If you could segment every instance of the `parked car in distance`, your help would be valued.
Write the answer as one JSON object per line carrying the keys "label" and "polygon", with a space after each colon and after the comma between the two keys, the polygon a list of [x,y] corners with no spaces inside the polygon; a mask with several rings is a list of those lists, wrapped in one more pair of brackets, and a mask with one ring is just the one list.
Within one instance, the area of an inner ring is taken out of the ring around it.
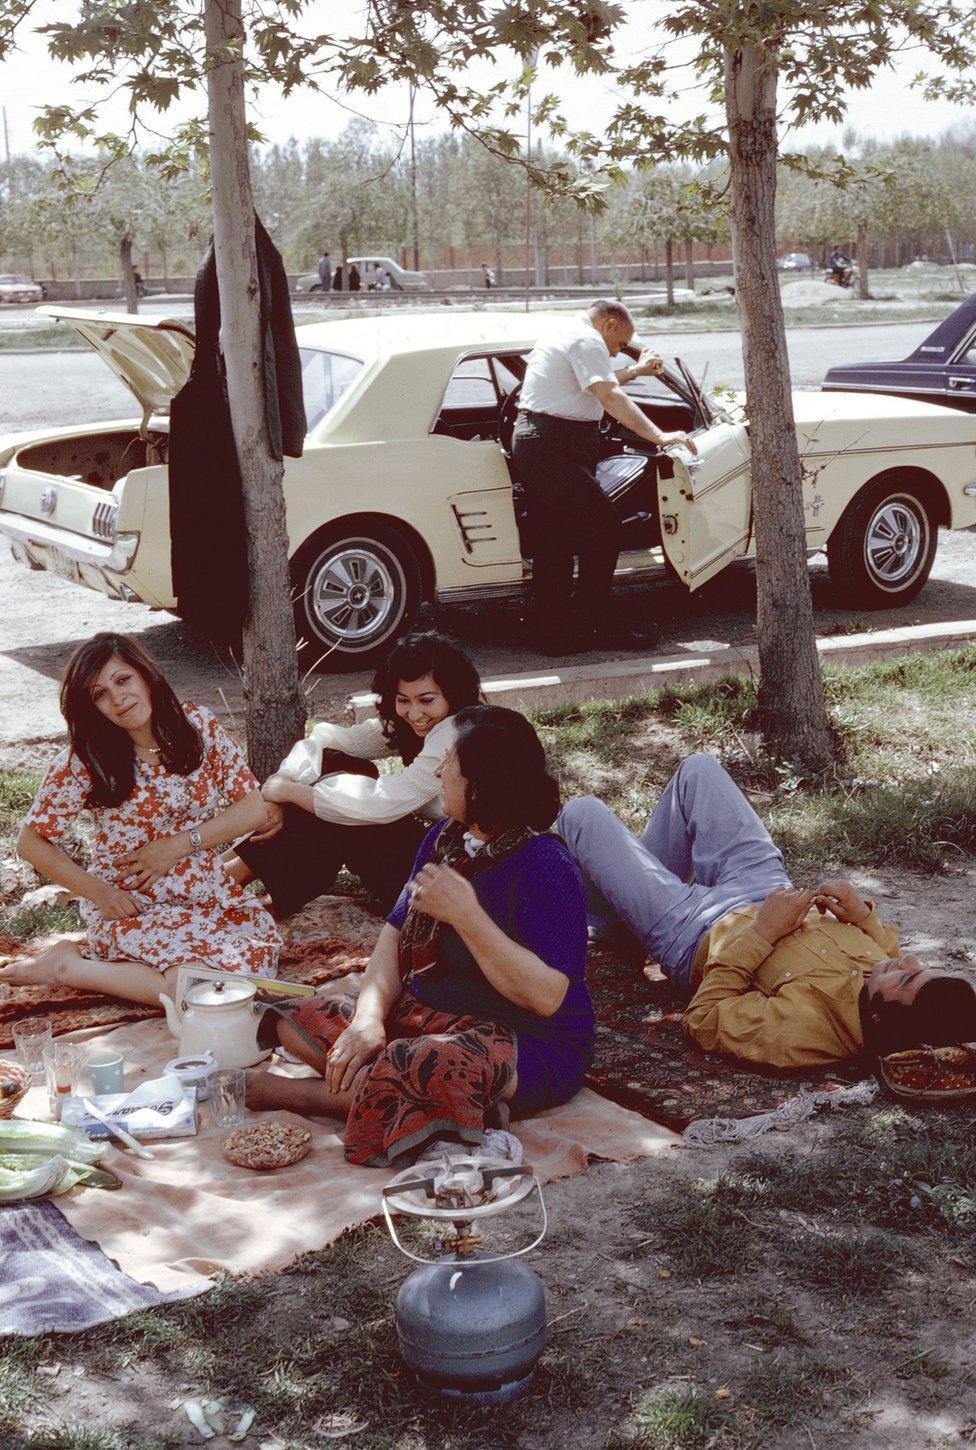
{"label": "parked car in distance", "polygon": [[839,365],[828,370],[822,383],[823,390],[884,393],[941,404],[964,411],[976,413],[976,293],[973,293],[905,359],[885,362],[870,362]]}
{"label": "parked car in distance", "polygon": [[0,303],[17,303],[30,302],[37,303],[43,300],[45,294],[42,286],[25,276],[14,274],[1,274],[0,279]]}
{"label": "parked car in distance", "polygon": [[791,252],[778,259],[777,268],[781,271],[792,271],[813,270],[813,260],[806,252]]}
{"label": "parked car in distance", "polygon": [[[524,556],[508,457],[528,353],[539,336],[571,321],[565,314],[450,311],[445,314],[394,313],[327,320],[298,327],[308,432],[303,457],[285,462],[284,484],[296,626],[310,666],[320,659],[344,667],[374,659],[414,622],[422,602],[483,603],[527,593],[532,566]],[[195,349],[191,329],[181,321],[46,307],[41,312],[73,326],[135,394],[142,417],[0,437],[0,530],[19,561],[119,598],[173,611],[166,460],[170,400],[187,378]],[[929,404],[851,393],[798,392],[794,396],[809,554],[825,550],[838,598],[861,608],[903,604],[920,590],[930,572],[939,528],[976,525],[976,418]],[[599,481],[623,521],[619,579],[660,576],[664,565],[691,591],[754,551],[748,424],[736,399],[704,395],[687,369],[677,361],[658,376],[626,385],[632,398],[662,430],[692,432],[699,456],[677,447],[662,451],[608,419],[602,435]]]}
{"label": "parked car in distance", "polygon": [[[378,262],[385,269],[389,277],[391,290],[423,290],[429,288],[429,279],[425,273],[406,269],[389,257],[371,255],[363,257],[349,257],[350,265],[355,264],[360,272],[362,290],[366,290],[371,284],[373,270]],[[316,292],[322,290],[318,273],[314,272],[300,277],[296,280],[294,292]],[[339,259],[335,258],[335,266],[339,265]]]}

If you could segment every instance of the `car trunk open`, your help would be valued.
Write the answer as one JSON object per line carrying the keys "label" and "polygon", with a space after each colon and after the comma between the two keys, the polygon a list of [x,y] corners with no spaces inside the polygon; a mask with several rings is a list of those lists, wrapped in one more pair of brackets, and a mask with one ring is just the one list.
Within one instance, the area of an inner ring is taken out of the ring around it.
{"label": "car trunk open", "polygon": [[100,433],[51,439],[24,447],[15,456],[15,467],[20,470],[69,479],[102,489],[111,490],[117,482],[135,469],[165,462],[168,438],[164,432],[152,431],[144,438],[138,429],[129,427],[109,430]]}

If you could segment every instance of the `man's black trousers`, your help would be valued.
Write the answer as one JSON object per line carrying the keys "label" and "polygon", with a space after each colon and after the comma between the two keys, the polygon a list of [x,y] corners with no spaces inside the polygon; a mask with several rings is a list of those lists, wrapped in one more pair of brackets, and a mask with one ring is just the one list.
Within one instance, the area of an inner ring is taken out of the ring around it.
{"label": "man's black trousers", "polygon": [[599,456],[599,432],[596,424],[580,423],[543,414],[520,412],[513,437],[513,469],[520,488],[525,550],[533,561],[533,594],[537,624],[546,630],[566,627],[572,589],[574,557],[578,559],[578,599],[586,622],[602,623],[609,612],[614,573],[621,543],[620,521],[614,508],[599,486],[595,472]]}

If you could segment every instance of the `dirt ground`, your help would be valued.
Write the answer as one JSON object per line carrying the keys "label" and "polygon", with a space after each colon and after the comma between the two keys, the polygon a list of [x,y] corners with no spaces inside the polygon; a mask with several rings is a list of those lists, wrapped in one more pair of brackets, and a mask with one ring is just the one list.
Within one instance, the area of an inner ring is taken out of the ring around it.
{"label": "dirt ground", "polygon": [[[921,1450],[976,1442],[976,1329],[976,1213],[963,1208],[950,1221],[921,1204],[916,1158],[922,1141],[951,1130],[964,1145],[973,1127],[967,1116],[911,1114],[880,1099],[873,1106],[846,1108],[749,1143],[707,1150],[678,1147],[630,1164],[593,1164],[587,1173],[545,1188],[551,1228],[530,1262],[546,1283],[551,1336],[533,1391],[517,1405],[489,1412],[452,1410],[426,1399],[400,1370],[393,1332],[393,1298],[409,1267],[378,1228],[367,1229],[249,1289],[219,1290],[190,1305],[72,1336],[32,1342],[43,1392],[0,1437],[4,1450],[143,1450],[202,1443],[181,1405],[184,1399],[229,1396],[233,1405],[259,1409],[246,1447],[314,1447],[332,1443],[403,1450],[489,1443],[550,1449],[611,1447],[842,1446],[855,1450]],[[923,960],[961,966],[976,959],[972,905],[975,870],[967,864],[937,877],[898,872],[857,879]],[[503,1244],[531,1225],[531,1210],[518,1210],[498,1228]],[[231,1441],[217,1435],[212,1450],[230,1450]]]}

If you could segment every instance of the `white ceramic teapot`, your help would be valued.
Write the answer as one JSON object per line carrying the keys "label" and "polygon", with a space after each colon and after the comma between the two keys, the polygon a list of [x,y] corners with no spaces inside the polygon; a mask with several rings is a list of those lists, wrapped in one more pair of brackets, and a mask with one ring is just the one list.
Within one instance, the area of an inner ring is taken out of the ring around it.
{"label": "white ceramic teapot", "polygon": [[177,983],[177,1002],[165,994],[159,995],[170,1030],[179,1041],[179,1056],[193,1056],[211,1051],[219,1069],[251,1067],[268,1054],[257,1043],[258,1016],[254,1005],[257,989],[253,982],[231,978],[225,980],[205,981],[183,992],[181,979]]}

